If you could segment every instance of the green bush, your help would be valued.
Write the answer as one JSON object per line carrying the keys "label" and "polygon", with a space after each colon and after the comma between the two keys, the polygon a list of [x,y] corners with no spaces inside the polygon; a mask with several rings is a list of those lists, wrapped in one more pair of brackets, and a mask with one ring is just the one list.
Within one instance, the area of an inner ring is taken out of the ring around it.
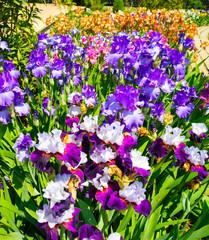
{"label": "green bush", "polygon": [[156,9],[164,9],[164,8],[168,10],[178,9],[182,9],[184,6],[184,4],[182,0],[153,0],[155,1],[151,0],[141,0],[139,4],[140,7],[145,7],[151,10]]}
{"label": "green bush", "polygon": [[124,4],[123,0],[114,0],[113,8],[113,12],[118,12],[119,10],[123,11],[124,9]]}
{"label": "green bush", "polygon": [[185,0],[184,3],[184,8],[187,9],[204,9],[208,7],[206,6],[205,6],[201,0]]}
{"label": "green bush", "polygon": [[101,3],[101,0],[84,0],[84,5],[88,8],[89,8],[93,11],[98,10],[102,10],[102,9],[106,3]]}
{"label": "green bush", "polygon": [[[0,0],[0,32],[1,40],[6,41],[11,49],[8,57],[13,60],[14,64],[16,65],[19,70],[24,70],[26,64],[28,60],[28,55],[35,42],[37,37],[33,25],[33,20],[39,18],[37,14],[39,11],[34,3],[29,4],[23,0]],[[35,1],[29,1],[31,2],[36,2]]]}

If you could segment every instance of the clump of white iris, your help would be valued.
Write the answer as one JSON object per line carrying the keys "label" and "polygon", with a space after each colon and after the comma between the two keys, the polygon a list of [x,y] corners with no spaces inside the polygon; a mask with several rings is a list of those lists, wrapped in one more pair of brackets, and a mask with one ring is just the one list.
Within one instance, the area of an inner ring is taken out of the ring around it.
{"label": "clump of white iris", "polygon": [[62,131],[57,129],[55,129],[50,132],[51,133],[42,132],[44,133],[38,133],[38,137],[39,143],[37,144],[35,144],[35,146],[38,150],[43,151],[47,153],[51,153],[56,154],[54,153],[59,153],[63,154],[66,146],[66,144],[62,142],[61,138],[60,138]]}
{"label": "clump of white iris", "polygon": [[107,143],[110,142],[112,144],[114,144],[121,145],[124,138],[123,133],[124,125],[120,125],[120,123],[116,121],[117,122],[113,122],[110,126],[110,124],[106,124],[100,127],[100,128],[97,132],[97,136],[102,140]]}
{"label": "clump of white iris", "polygon": [[197,135],[199,136],[200,134],[205,133],[208,131],[208,130],[205,124],[203,123],[192,123],[192,132],[193,132]]}
{"label": "clump of white iris", "polygon": [[69,219],[73,218],[74,209],[74,205],[73,204],[69,206],[69,209],[65,211],[60,215],[62,216],[56,215],[56,212],[52,211],[52,209],[46,204],[44,204],[42,209],[37,210],[36,212],[38,216],[38,221],[39,223],[43,223],[47,222],[49,227],[52,228],[56,225],[58,224],[62,224],[64,222],[69,222]]}
{"label": "clump of white iris", "polygon": [[115,151],[114,153],[110,147],[109,147],[105,149],[101,149],[95,148],[93,152],[90,156],[90,157],[94,162],[98,164],[99,163],[105,163],[111,161],[111,160],[116,158],[117,155]]}
{"label": "clump of white iris", "polygon": [[53,207],[56,203],[60,203],[60,201],[67,199],[70,195],[70,193],[65,190],[68,189],[68,183],[70,179],[71,175],[69,174],[64,174],[62,175],[58,174],[55,179],[55,183],[54,181],[49,181],[51,182],[47,183],[47,187],[42,191],[44,192],[43,197],[49,200],[50,204],[50,208],[54,208]]}
{"label": "clump of white iris", "polygon": [[135,181],[135,182],[129,185],[124,187],[124,189],[119,191],[119,195],[127,200],[132,203],[136,203],[138,206],[144,199],[145,201],[146,197],[144,193],[146,191],[143,187],[143,184],[141,182]]}
{"label": "clump of white iris", "polygon": [[202,167],[205,163],[205,161],[208,157],[207,150],[199,150],[199,148],[192,146],[190,147],[185,147],[185,152],[190,155],[189,156],[188,158],[190,161],[190,162],[196,165],[201,165]]}
{"label": "clump of white iris", "polygon": [[94,116],[94,117],[90,115],[91,116],[86,116],[83,118],[83,122],[80,125],[80,129],[86,131],[90,133],[94,133],[97,130],[98,126],[98,116]]}
{"label": "clump of white iris", "polygon": [[172,128],[171,126],[167,126],[166,131],[165,129],[165,134],[161,136],[161,138],[165,144],[170,145],[172,145],[178,147],[178,146],[185,138],[185,136],[179,136],[182,134],[182,130],[180,128],[176,127],[177,128]]}
{"label": "clump of white iris", "polygon": [[136,150],[137,149],[132,149],[130,153],[130,155],[132,162],[132,167],[136,167],[146,169],[144,170],[149,170],[152,168],[149,165],[149,158],[145,156],[142,156],[140,151]]}

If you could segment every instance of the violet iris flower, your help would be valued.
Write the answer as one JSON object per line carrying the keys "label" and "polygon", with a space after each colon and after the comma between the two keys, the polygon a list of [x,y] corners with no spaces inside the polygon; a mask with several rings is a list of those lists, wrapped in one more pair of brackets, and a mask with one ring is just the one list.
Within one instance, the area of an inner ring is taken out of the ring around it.
{"label": "violet iris flower", "polygon": [[85,224],[81,226],[78,231],[78,240],[104,240],[103,235],[103,233],[98,229],[94,226],[91,226],[87,224]]}
{"label": "violet iris flower", "polygon": [[51,66],[51,64],[48,57],[43,51],[42,49],[37,49],[32,51],[30,56],[29,57],[29,61],[26,67],[29,71],[33,71],[32,72],[35,77],[41,77],[45,76],[46,72],[47,72],[47,68],[50,68]]}
{"label": "violet iris flower", "polygon": [[30,134],[25,135],[22,133],[20,133],[20,135],[16,140],[15,144],[13,145],[13,149],[16,149],[16,156],[19,161],[22,162],[27,158],[29,158],[30,154],[28,148],[32,147],[34,144],[34,143],[31,138],[30,135]]}

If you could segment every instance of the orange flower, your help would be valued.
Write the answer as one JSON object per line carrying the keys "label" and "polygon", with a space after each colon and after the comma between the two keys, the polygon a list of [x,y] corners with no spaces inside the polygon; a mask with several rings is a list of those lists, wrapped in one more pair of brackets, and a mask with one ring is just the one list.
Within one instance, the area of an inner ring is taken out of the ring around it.
{"label": "orange flower", "polygon": [[205,41],[199,46],[202,47],[203,49],[207,49],[205,48],[209,46],[209,42]]}

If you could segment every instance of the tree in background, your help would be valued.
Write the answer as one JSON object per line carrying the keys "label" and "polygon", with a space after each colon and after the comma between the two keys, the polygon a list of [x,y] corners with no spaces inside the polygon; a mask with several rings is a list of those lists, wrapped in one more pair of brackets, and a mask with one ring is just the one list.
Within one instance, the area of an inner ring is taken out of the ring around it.
{"label": "tree in background", "polygon": [[119,10],[123,11],[124,9],[124,1],[122,0],[114,0],[113,8],[113,12],[118,12]]}

